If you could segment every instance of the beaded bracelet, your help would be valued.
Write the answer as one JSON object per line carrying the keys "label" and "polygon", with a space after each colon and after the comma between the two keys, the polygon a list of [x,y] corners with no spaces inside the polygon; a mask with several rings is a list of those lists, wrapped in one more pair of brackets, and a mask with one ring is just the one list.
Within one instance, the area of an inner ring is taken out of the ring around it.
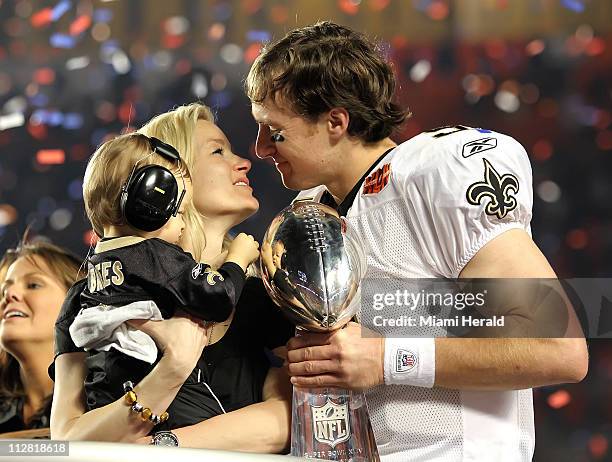
{"label": "beaded bracelet", "polygon": [[144,406],[137,402],[137,396],[133,389],[134,385],[131,381],[127,381],[122,385],[125,392],[124,400],[126,404],[131,407],[132,411],[140,415],[141,419],[144,421],[149,421],[156,425],[165,422],[169,417],[168,411],[165,411],[159,416],[153,413],[150,408]]}

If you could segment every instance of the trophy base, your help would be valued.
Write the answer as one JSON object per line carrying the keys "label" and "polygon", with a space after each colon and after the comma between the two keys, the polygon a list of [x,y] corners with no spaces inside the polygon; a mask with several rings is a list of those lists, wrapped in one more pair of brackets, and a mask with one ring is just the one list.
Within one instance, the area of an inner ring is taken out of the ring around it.
{"label": "trophy base", "polygon": [[312,389],[294,388],[293,393],[291,447],[291,455],[306,458],[313,458],[346,462],[376,462],[380,460],[369,418],[364,394],[336,388]]}

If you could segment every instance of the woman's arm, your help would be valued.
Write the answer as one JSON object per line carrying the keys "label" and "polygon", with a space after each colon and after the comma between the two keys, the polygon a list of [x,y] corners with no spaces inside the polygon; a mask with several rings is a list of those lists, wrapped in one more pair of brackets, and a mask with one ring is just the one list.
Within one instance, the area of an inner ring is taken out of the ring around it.
{"label": "woman's arm", "polygon": [[[151,430],[152,424],[141,420],[136,414],[132,413],[122,398],[106,406],[86,412],[84,382],[87,372],[85,364],[86,353],[64,353],[57,357],[55,364],[55,383],[51,417],[51,435],[53,439],[110,441],[117,442],[135,442]],[[205,329],[198,323],[186,317],[179,316],[163,321],[140,321],[132,323],[153,337],[163,353],[163,357],[154,368],[134,389],[138,397],[138,402],[150,408],[156,414],[160,414],[167,409],[196,363],[206,343]]]}
{"label": "woman's arm", "polygon": [[[123,398],[103,407],[86,412],[84,382],[87,372],[85,364],[86,353],[65,353],[56,358],[56,378],[51,415],[51,435],[52,439],[73,440],[88,440],[122,442],[134,442],[148,433],[152,427],[151,423],[142,421],[137,415],[131,412],[129,406],[124,403]],[[162,357],[151,373],[146,376],[135,388],[139,402],[151,408],[153,412],[159,415],[170,405],[182,383],[180,375],[166,357]]]}
{"label": "woman's arm", "polygon": [[[173,430],[177,436],[181,447],[205,448],[266,453],[281,453],[287,450],[289,444],[291,416],[291,404],[292,388],[284,368],[270,368],[263,389],[263,402],[253,404],[231,412],[214,417],[194,425]],[[149,439],[142,439],[143,444]]]}

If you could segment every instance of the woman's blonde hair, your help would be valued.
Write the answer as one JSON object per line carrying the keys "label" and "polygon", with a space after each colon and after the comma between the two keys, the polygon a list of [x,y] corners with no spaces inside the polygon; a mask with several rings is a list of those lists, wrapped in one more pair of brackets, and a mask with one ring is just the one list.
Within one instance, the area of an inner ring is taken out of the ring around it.
{"label": "woman's blonde hair", "polygon": [[[15,249],[8,249],[0,262],[0,272],[5,273],[0,282],[3,282],[9,266],[22,257],[41,270],[39,260],[44,261],[51,273],[50,275],[62,284],[67,291],[78,278],[81,261],[71,253],[57,246],[43,241],[25,242],[26,237]],[[16,398],[24,395],[25,391],[20,374],[18,361],[5,350],[0,350],[0,398]]]}
{"label": "woman's blonde hair", "polygon": [[[215,118],[210,108],[200,103],[192,103],[187,105],[181,106],[155,117],[137,131],[141,133],[158,138],[176,148],[189,169],[194,170],[197,157],[194,139],[197,122],[201,119],[215,124]],[[184,219],[186,224],[185,231],[192,246],[193,258],[199,261],[206,244],[203,231],[204,227],[203,219],[192,204],[185,209]]]}
{"label": "woman's blonde hair", "polygon": [[[137,163],[137,169],[147,165],[160,165],[180,174],[185,178],[189,177],[189,170],[185,162],[180,163],[180,172],[177,168],[177,164],[158,154],[153,153],[148,138],[140,133],[136,132],[119,136],[102,144],[94,153],[88,162],[83,181],[83,196],[86,213],[97,236],[104,237],[104,226],[125,224],[120,208],[121,190]],[[182,153],[173,141],[157,136],[163,141],[172,145]]]}

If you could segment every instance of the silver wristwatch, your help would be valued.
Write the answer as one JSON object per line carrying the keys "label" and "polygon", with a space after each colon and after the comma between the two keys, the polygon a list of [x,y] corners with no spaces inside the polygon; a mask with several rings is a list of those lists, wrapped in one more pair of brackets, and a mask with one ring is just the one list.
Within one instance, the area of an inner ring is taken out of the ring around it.
{"label": "silver wristwatch", "polygon": [[150,444],[153,445],[172,447],[179,447],[179,441],[177,436],[173,432],[169,431],[160,431],[153,434],[152,439]]}

